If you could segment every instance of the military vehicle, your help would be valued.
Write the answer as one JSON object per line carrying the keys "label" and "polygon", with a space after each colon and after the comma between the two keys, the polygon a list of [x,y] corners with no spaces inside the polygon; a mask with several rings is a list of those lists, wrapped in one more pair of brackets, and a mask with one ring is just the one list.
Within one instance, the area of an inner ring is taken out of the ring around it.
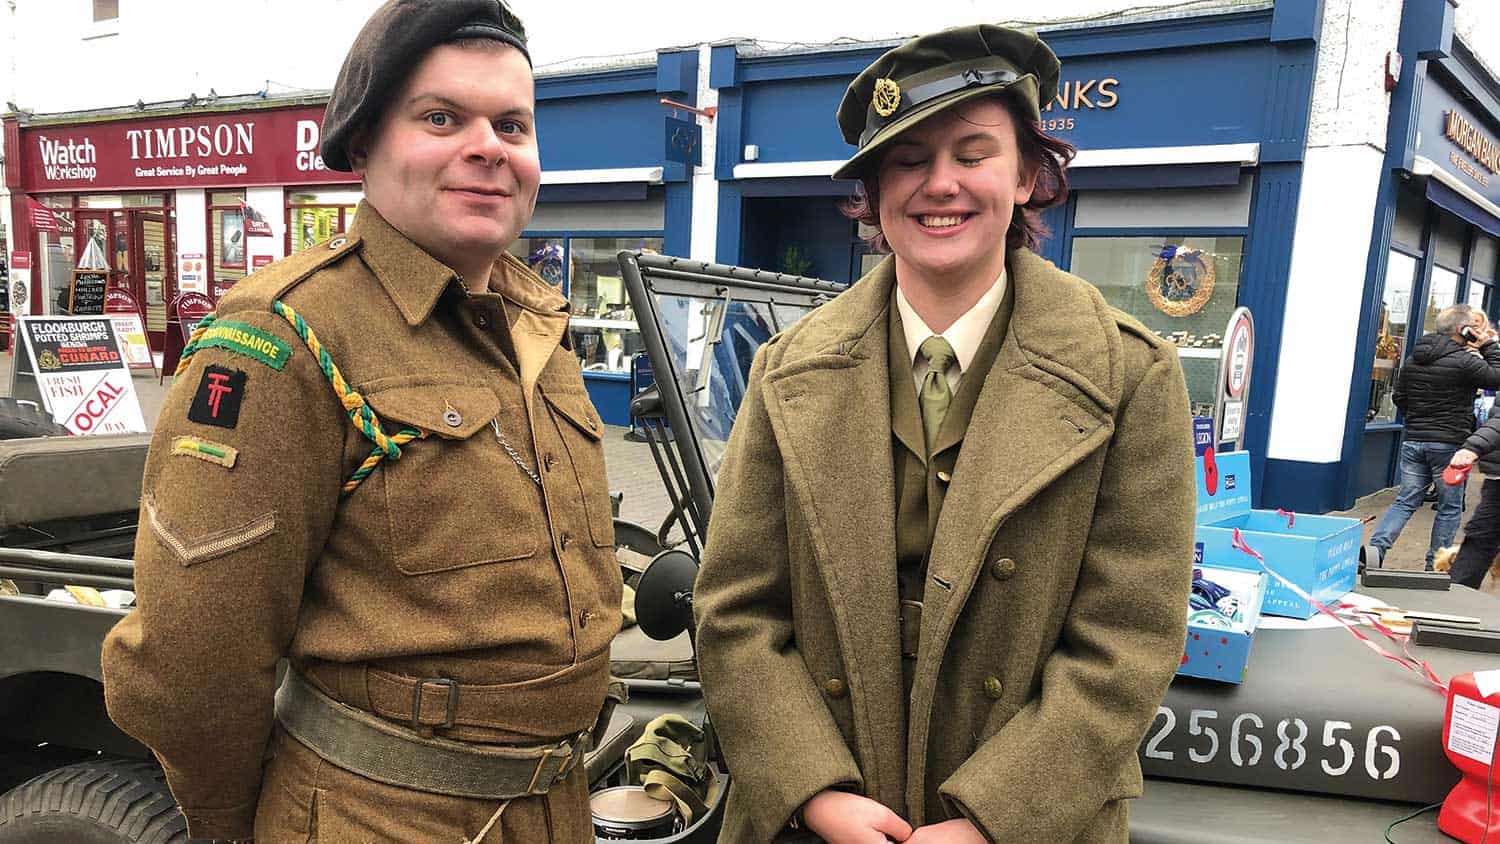
{"label": "military vehicle", "polygon": [[[103,637],[129,606],[89,606],[73,593],[119,602],[128,598],[145,437],[43,438],[0,441],[0,578],[17,586],[0,597],[0,842],[183,842],[187,831],[150,753],[111,724],[103,708],[98,657]],[[1132,842],[1334,842],[1379,840],[1388,823],[1442,797],[1458,777],[1441,752],[1443,700],[1420,680],[1370,653],[1343,629],[1273,622],[1258,631],[1246,680],[1238,686],[1178,678],[1139,749],[1148,785],[1130,809]],[[731,775],[717,755],[697,684],[691,633],[692,583],[712,509],[715,478],[756,351],[766,340],[841,291],[837,283],[626,251],[620,255],[621,269],[655,381],[631,406],[670,499],[670,512],[655,528],[615,521],[622,577],[634,589],[638,624],[623,629],[613,649],[613,669],[632,689],[586,766],[595,792],[638,778],[626,756],[647,722],[667,712],[702,728],[703,781],[693,820],[649,833],[625,830],[607,838],[698,844],[716,838]],[[1454,586],[1444,591],[1362,587],[1359,591],[1386,605],[1480,618],[1485,627],[1500,627],[1500,603],[1486,595]],[[1495,655],[1413,645],[1411,651],[1444,675],[1500,667]],[[1442,840],[1430,814],[1404,825],[1399,840]]]}

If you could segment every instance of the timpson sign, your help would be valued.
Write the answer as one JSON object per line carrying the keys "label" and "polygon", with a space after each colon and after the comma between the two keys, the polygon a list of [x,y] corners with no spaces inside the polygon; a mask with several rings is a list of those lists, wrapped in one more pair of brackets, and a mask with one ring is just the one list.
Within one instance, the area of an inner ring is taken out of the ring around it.
{"label": "timpson sign", "polygon": [[22,190],[30,191],[201,188],[261,185],[349,183],[352,175],[329,170],[318,153],[323,107],[310,107],[96,123],[21,128]]}
{"label": "timpson sign", "polygon": [[1489,175],[1500,172],[1500,144],[1482,132],[1456,110],[1450,110],[1444,113],[1444,136],[1453,142],[1482,166],[1487,173],[1481,172],[1455,152],[1450,152],[1450,162],[1482,186],[1489,187]]}

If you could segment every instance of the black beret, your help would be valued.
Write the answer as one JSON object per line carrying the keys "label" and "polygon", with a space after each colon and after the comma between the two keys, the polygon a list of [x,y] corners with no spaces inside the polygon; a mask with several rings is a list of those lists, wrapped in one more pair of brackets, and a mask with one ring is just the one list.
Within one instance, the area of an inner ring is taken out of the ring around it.
{"label": "black beret", "polygon": [[833,174],[836,179],[858,178],[878,157],[873,154],[898,135],[947,108],[976,97],[1008,89],[1034,119],[1040,119],[1040,106],[1056,97],[1061,66],[1053,51],[1033,33],[987,24],[952,28],[912,39],[882,54],[849,85],[836,113],[844,140],[860,149]]}
{"label": "black beret", "polygon": [[355,39],[339,73],[322,121],[320,149],[325,165],[334,171],[352,171],[346,148],[351,136],[361,127],[373,122],[410,72],[433,46],[463,38],[492,38],[516,47],[530,61],[524,28],[519,18],[500,0],[389,0],[374,12]]}

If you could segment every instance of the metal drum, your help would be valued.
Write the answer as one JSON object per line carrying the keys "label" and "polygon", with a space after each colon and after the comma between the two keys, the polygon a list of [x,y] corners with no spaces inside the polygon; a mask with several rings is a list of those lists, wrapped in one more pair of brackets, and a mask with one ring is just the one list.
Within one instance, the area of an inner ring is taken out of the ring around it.
{"label": "metal drum", "polygon": [[650,840],[667,837],[677,831],[678,817],[675,804],[649,796],[641,786],[621,786],[601,790],[591,795],[590,803],[596,835],[600,840],[611,841]]}

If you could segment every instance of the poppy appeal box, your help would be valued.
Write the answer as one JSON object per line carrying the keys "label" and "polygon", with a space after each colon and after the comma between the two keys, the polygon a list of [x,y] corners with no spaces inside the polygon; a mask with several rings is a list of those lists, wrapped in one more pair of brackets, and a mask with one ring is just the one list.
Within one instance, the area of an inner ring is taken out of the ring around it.
{"label": "poppy appeal box", "polygon": [[1195,561],[1193,596],[1189,607],[1186,640],[1177,674],[1236,684],[1243,681],[1256,628],[1259,622],[1267,585],[1265,572],[1203,566]]}
{"label": "poppy appeal box", "polygon": [[[1261,571],[1254,558],[1233,546],[1234,529],[1238,528],[1245,544],[1263,557],[1267,568],[1322,604],[1336,602],[1355,587],[1361,530],[1358,519],[1285,513],[1251,508],[1251,472],[1248,452],[1232,452],[1215,456],[1210,449],[1196,461],[1197,504],[1194,555],[1203,565]],[[1307,620],[1317,612],[1311,602],[1275,577],[1269,577],[1261,613]]]}

